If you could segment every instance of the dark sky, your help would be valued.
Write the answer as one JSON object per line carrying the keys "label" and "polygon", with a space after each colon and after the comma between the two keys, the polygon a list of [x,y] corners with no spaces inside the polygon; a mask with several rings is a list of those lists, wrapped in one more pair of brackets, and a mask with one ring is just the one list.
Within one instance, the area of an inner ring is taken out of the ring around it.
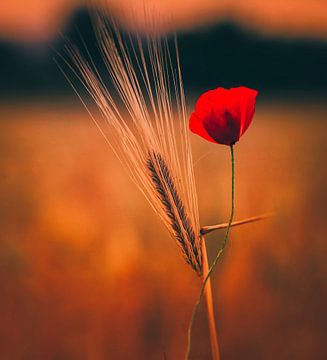
{"label": "dark sky", "polygon": [[[242,85],[249,86],[273,95],[284,94],[302,94],[316,96],[324,96],[327,92],[327,42],[322,42],[311,40],[293,40],[280,38],[264,37],[237,27],[230,23],[220,23],[211,27],[186,33],[178,34],[178,41],[185,88],[189,92],[198,92],[219,86],[228,87]],[[72,96],[72,91],[63,77],[53,59],[56,55],[56,51],[62,52],[63,41],[59,36],[55,43],[37,47],[24,47],[9,43],[0,43],[0,98],[15,97]],[[98,55],[94,46],[95,42],[91,23],[87,11],[81,10],[73,17],[69,26],[64,30],[64,34],[75,43],[80,43],[76,30],[77,28],[96,59]]]}

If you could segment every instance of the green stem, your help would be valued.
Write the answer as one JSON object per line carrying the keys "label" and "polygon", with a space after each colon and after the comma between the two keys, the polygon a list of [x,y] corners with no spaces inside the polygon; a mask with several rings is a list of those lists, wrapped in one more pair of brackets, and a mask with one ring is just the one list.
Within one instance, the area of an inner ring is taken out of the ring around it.
{"label": "green stem", "polygon": [[188,344],[186,353],[185,358],[186,360],[189,358],[191,347],[191,336],[192,328],[194,320],[197,310],[202,298],[207,282],[221,257],[227,244],[229,234],[234,215],[234,208],[235,188],[234,184],[235,180],[235,171],[234,150],[233,145],[230,145],[232,172],[231,196],[232,197],[231,204],[231,210],[230,217],[226,231],[224,239],[220,248],[206,276],[203,281],[198,298],[193,309],[193,310],[188,330]]}

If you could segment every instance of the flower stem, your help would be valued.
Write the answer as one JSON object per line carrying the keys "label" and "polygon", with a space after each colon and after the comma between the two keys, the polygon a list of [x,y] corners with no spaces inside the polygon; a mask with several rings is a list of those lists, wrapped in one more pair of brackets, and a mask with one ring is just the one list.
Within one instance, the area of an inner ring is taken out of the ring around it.
{"label": "flower stem", "polygon": [[[192,328],[195,316],[203,295],[205,291],[207,283],[209,282],[211,274],[217,264],[223,253],[227,243],[230,230],[234,215],[234,205],[235,191],[234,187],[235,177],[235,172],[234,149],[232,144],[230,146],[232,172],[231,199],[232,197],[231,204],[231,210],[230,217],[226,231],[224,239],[220,248],[213,262],[206,275],[204,273],[204,279],[200,291],[198,298],[194,306],[188,330],[188,342],[187,349],[185,357],[186,360],[189,358],[191,347],[191,336]],[[213,360],[219,360],[220,358],[219,351],[218,352],[218,357],[214,357],[216,356],[214,352],[212,354]],[[209,318],[210,327],[212,323]],[[204,241],[203,237],[201,241]],[[219,348],[217,341],[217,347]],[[205,253],[206,256],[206,250]]]}

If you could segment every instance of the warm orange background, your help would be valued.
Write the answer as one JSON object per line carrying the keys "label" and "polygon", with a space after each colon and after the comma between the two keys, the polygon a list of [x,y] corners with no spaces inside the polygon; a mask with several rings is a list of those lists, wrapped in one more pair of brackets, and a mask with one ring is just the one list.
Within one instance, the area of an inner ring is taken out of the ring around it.
{"label": "warm orange background", "polygon": [[[163,359],[181,359],[185,346],[187,326],[199,283],[178,253],[177,248],[143,198],[136,190],[83,111],[63,106],[43,106],[35,104],[16,109],[1,105],[1,184],[1,244],[0,351],[2,359]],[[233,229],[229,247],[214,276],[214,294],[223,359],[323,359],[325,329],[326,231],[326,169],[324,165],[326,150],[326,108],[304,104],[300,107],[292,105],[264,104],[259,101],[257,113],[252,127],[236,148],[236,219],[271,210],[278,210],[277,218]],[[194,159],[202,158],[195,167],[199,195],[202,224],[209,224],[227,221],[229,208],[229,172],[228,149],[193,138]],[[195,324],[193,359],[208,359],[210,354],[204,309],[202,308]],[[223,233],[208,236],[210,255],[214,254]]]}
{"label": "warm orange background", "polygon": [[[182,359],[186,345],[186,331],[200,283],[184,262],[166,230],[127,176],[79,103],[53,96],[49,99],[0,99],[0,359],[9,360],[31,359],[103,360]],[[223,359],[287,360],[325,359],[326,315],[326,248],[327,182],[326,159],[327,107],[325,101],[320,99],[273,97],[259,95],[254,124],[236,146],[236,220],[275,209],[279,215],[275,218],[233,229],[227,250],[213,277],[215,309]],[[229,16],[264,33],[325,38],[327,33],[324,1],[226,1],[222,3],[215,0],[184,2],[161,0],[156,14],[170,13],[168,25],[182,28],[218,21],[221,16]],[[192,145],[202,225],[227,222],[230,206],[230,168],[228,148],[207,143],[192,135]],[[78,3],[65,1],[14,0],[0,4],[0,30],[3,40],[44,41],[56,35]],[[204,308],[202,306],[194,325],[192,359],[210,359],[210,348]],[[207,237],[210,259],[215,253],[224,234],[218,232]],[[111,5],[117,15],[124,14],[129,4],[125,1]],[[195,100],[188,99],[190,111]],[[138,24],[144,25],[141,12]],[[174,6],[174,16],[168,11]]]}

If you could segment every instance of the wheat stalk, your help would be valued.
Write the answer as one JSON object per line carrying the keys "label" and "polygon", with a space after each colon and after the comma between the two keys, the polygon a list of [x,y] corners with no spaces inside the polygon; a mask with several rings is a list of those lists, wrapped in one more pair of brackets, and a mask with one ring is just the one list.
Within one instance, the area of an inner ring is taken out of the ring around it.
{"label": "wheat stalk", "polygon": [[[86,105],[70,77],[64,74],[80,98],[103,137],[126,169],[130,177],[162,220],[179,247],[185,260],[201,279],[206,282],[207,309],[213,358],[219,360],[219,353],[213,307],[210,278],[207,278],[209,269],[205,243],[200,233],[198,207],[188,127],[188,122],[176,38],[172,50],[166,39],[160,40],[154,36],[142,38],[140,36],[123,38],[116,25],[107,21],[100,13],[96,13],[94,19],[98,43],[106,69],[106,74],[102,77],[89,55],[86,59],[74,45],[67,42],[66,49],[72,61],[62,57],[65,63],[81,83],[94,101],[101,115],[100,120]],[[111,78],[113,87],[109,90],[103,78]]]}

